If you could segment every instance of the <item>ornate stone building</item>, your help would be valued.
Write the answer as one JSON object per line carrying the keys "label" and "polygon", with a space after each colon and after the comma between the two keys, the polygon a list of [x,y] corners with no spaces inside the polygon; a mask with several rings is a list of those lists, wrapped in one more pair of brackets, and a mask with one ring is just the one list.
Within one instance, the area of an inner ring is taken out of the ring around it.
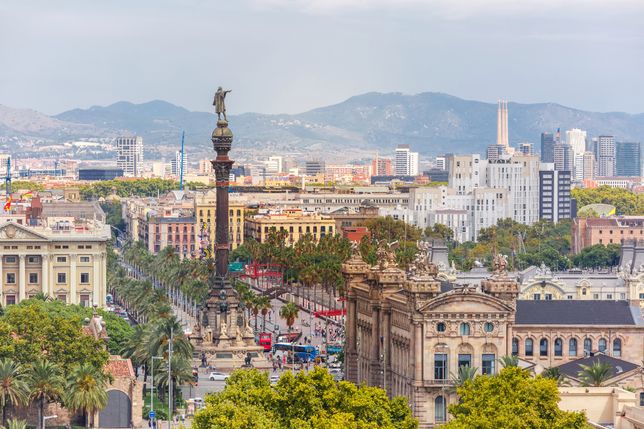
{"label": "ornate stone building", "polygon": [[499,255],[495,260],[495,272],[475,286],[455,284],[430,261],[431,249],[423,243],[421,252],[407,273],[396,266],[392,251],[384,247],[380,249],[378,266],[369,267],[356,252],[343,266],[348,292],[346,363],[347,380],[384,387],[391,396],[402,395],[408,398],[414,413],[420,420],[422,428],[434,427],[448,419],[447,406],[457,400],[452,381],[460,366],[476,367],[479,374],[495,374],[498,370],[500,356],[517,355],[522,366],[531,368],[538,373],[546,367],[561,365],[584,356],[584,348],[589,355],[601,351],[638,364],[644,355],[644,324],[639,307],[627,301],[577,300],[518,300],[520,291],[518,282],[505,272],[505,258]]}

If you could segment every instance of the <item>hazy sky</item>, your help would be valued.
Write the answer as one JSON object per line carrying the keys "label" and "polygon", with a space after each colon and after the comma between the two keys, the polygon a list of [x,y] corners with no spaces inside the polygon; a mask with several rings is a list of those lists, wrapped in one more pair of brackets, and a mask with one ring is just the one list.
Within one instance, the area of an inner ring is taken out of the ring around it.
{"label": "hazy sky", "polygon": [[159,98],[195,110],[208,110],[217,85],[234,89],[227,105],[229,112],[294,113],[337,102],[367,91],[416,93],[426,91],[444,92],[466,98],[493,102],[500,97],[519,102],[551,101],[587,110],[644,112],[644,0],[192,0],[0,0],[0,105],[33,108],[52,115],[71,108],[109,104],[121,100],[141,102]]}

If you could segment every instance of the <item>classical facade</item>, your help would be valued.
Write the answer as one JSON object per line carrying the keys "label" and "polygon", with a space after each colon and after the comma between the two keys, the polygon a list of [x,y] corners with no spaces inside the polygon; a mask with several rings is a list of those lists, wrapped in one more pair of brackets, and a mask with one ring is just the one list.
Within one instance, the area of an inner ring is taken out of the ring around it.
{"label": "classical facade", "polygon": [[449,419],[446,406],[458,400],[451,381],[460,366],[476,367],[479,374],[493,374],[499,371],[499,357],[514,355],[519,357],[522,366],[529,367],[538,373],[547,367],[560,365],[590,354],[601,352],[638,364],[644,356],[644,324],[639,306],[625,300],[518,300],[520,291],[518,282],[506,273],[506,260],[500,255],[495,258],[495,272],[475,285],[457,285],[448,279],[454,275],[442,273],[431,260],[435,251],[425,244],[408,272],[396,267],[394,253],[385,248],[380,249],[379,266],[368,266],[357,253],[342,266],[348,288],[346,363],[347,380],[384,387],[391,396],[402,395],[408,398],[414,413],[420,420],[422,428],[436,427]]}
{"label": "classical facade", "polygon": [[247,237],[251,238],[263,243],[272,231],[286,231],[288,235],[286,240],[287,244],[292,245],[305,235],[310,234],[316,242],[325,235],[334,235],[336,232],[336,224],[335,220],[327,216],[316,214],[306,214],[299,210],[290,210],[279,213],[258,215],[253,216],[246,219],[245,230]]}
{"label": "classical facade", "polygon": [[104,306],[106,291],[106,246],[111,237],[109,226],[98,221],[76,219],[48,218],[35,226],[27,226],[12,222],[4,222],[0,227],[0,301],[3,306],[17,303],[24,299],[43,293],[68,303],[86,305],[96,304],[100,306]]}

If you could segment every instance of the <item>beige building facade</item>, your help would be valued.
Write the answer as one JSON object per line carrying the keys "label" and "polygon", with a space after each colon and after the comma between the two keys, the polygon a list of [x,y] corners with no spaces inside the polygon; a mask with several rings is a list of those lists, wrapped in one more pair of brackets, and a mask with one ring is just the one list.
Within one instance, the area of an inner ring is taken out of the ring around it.
{"label": "beige building facade", "polygon": [[[194,211],[196,219],[195,236],[195,242],[198,246],[206,247],[210,244],[211,248],[215,242],[216,200],[216,193],[213,189],[209,191],[195,194],[194,201]],[[246,208],[244,203],[240,201],[231,198],[229,201],[229,241],[231,245],[231,250],[234,250],[244,242],[244,220]]]}
{"label": "beige building facade", "polygon": [[245,226],[246,236],[264,243],[271,231],[287,231],[286,244],[292,245],[305,235],[310,234],[316,242],[325,235],[334,235],[336,232],[336,222],[332,217],[316,214],[306,214],[298,210],[291,210],[273,214],[256,215],[246,219]]}
{"label": "beige building facade", "polygon": [[95,304],[101,306],[105,305],[106,285],[106,246],[111,237],[109,226],[97,221],[79,221],[48,218],[47,223],[36,227],[21,225],[11,221],[0,225],[0,301],[3,306],[15,304],[40,292],[70,304],[90,305]]}
{"label": "beige building facade", "polygon": [[[499,357],[517,355],[522,366],[531,368],[537,373],[550,366],[557,366],[584,357],[584,349],[590,354],[601,352],[631,362],[640,363],[644,355],[644,324],[639,306],[628,301],[586,300],[518,300],[520,285],[505,272],[502,257],[497,257],[496,272],[476,285],[457,285],[443,279],[436,265],[430,262],[428,248],[424,249],[406,272],[397,267],[393,253],[384,248],[379,250],[379,265],[370,267],[356,254],[342,266],[348,289],[346,327],[346,376],[349,381],[384,387],[390,396],[401,395],[407,397],[421,428],[434,428],[450,419],[446,408],[458,400],[451,384],[460,366],[476,367],[478,374],[496,374],[499,370]],[[630,387],[642,390],[642,384]]]}

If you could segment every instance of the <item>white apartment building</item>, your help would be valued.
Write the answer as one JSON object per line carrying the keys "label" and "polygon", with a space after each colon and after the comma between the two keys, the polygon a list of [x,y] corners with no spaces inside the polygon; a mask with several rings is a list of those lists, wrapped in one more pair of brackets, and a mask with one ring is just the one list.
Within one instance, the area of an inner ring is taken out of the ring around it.
{"label": "white apartment building", "polygon": [[116,139],[117,155],[117,168],[122,168],[125,176],[128,177],[141,177],[143,170],[143,138],[138,136],[136,137],[120,137]]}
{"label": "white apartment building", "polygon": [[566,142],[571,146],[573,151],[575,155],[582,155],[586,150],[586,146],[587,132],[583,130],[575,128],[576,129],[568,130],[566,132]]}
{"label": "white apartment building", "polygon": [[395,149],[394,168],[394,174],[398,176],[402,175],[405,176],[417,176],[419,173],[419,156],[418,152],[411,152],[409,145],[400,145]]}
{"label": "white apartment building", "polygon": [[480,187],[482,182],[487,164],[487,160],[482,160],[480,154],[472,154],[470,155],[451,155],[447,157],[447,163],[449,172],[448,187],[455,189],[457,194],[468,194],[473,188]]}
{"label": "white apartment building", "polygon": [[268,160],[264,162],[266,170],[266,174],[270,175],[274,175],[279,174],[283,172],[283,156],[270,156]]}
{"label": "white apartment building", "polygon": [[208,175],[212,174],[213,169],[211,161],[208,159],[200,159],[199,162],[198,167],[198,171],[200,175]]}
{"label": "white apartment building", "polygon": [[[594,179],[595,175],[596,166],[595,165],[595,157],[593,152],[587,151],[583,155],[583,170],[581,180]],[[577,175],[576,178],[577,180]]]}
{"label": "white apartment building", "polygon": [[[181,174],[182,155],[182,151],[175,151],[174,157],[171,161],[171,171],[173,175],[178,176]],[[184,151],[183,156],[183,174],[185,175],[188,171],[188,161],[187,156]]]}

